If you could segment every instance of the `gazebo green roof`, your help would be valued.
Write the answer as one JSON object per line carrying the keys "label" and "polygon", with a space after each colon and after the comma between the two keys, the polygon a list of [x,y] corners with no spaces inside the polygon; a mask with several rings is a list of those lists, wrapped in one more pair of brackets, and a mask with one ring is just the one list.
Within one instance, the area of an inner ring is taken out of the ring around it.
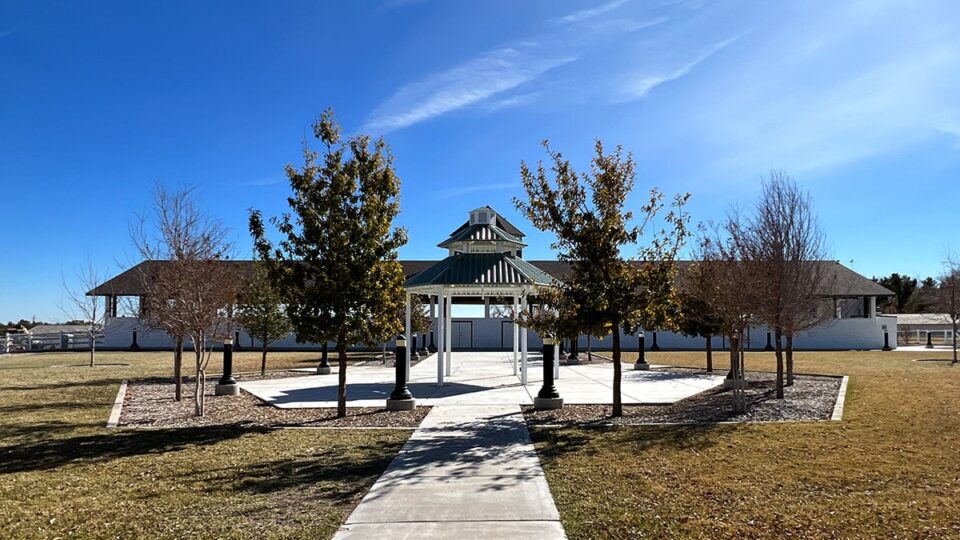
{"label": "gazebo green roof", "polygon": [[438,245],[438,247],[445,248],[451,245],[459,242],[478,241],[499,241],[511,243],[523,247],[527,246],[518,237],[492,224],[473,224],[466,227],[462,227],[453,233],[449,238]]}
{"label": "gazebo green roof", "polygon": [[555,281],[550,275],[523,259],[507,253],[461,253],[449,257],[408,279],[405,284],[407,288],[434,285],[551,285]]}

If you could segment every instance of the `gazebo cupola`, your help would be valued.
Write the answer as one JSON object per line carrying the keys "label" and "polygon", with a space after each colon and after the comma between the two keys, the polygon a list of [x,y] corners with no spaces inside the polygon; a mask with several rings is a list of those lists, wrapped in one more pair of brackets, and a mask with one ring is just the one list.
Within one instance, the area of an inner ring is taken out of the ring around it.
{"label": "gazebo cupola", "polygon": [[448,249],[449,255],[476,253],[506,253],[518,257],[522,255],[522,248],[526,245],[522,241],[524,234],[518,229],[500,216],[489,205],[471,211],[467,222],[452,233],[448,239],[437,246]]}

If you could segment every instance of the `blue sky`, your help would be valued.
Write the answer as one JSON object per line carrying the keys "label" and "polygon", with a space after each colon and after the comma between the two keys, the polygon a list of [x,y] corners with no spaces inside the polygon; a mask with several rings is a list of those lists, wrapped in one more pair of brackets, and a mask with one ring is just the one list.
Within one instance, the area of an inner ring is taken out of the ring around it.
{"label": "blue sky", "polygon": [[0,319],[61,319],[62,275],[68,282],[88,260],[107,274],[115,274],[135,258],[127,228],[136,213],[148,211],[153,183],[193,185],[204,208],[232,228],[239,256],[250,255],[245,216],[252,206],[271,216],[285,210],[284,164],[300,162],[300,145],[316,115],[331,105],[347,132],[383,134],[393,149],[403,185],[401,225],[409,228],[410,243],[400,254],[405,258],[440,258],[436,245],[475,207],[489,203],[530,233],[529,258],[550,258],[549,240],[517,217],[510,199],[520,193],[518,163],[544,158],[539,142],[544,139],[584,168],[595,138],[626,147],[638,161],[637,203],[648,187],[691,193],[694,221],[719,220],[731,206],[749,207],[758,192],[759,177],[772,169],[785,169],[813,194],[834,257],[869,276],[897,272],[937,275],[958,219],[955,210],[960,169],[960,3],[945,2],[806,2],[602,0],[597,2],[404,0],[353,2],[41,2],[8,0],[0,4],[0,214],[6,235],[0,262]]}

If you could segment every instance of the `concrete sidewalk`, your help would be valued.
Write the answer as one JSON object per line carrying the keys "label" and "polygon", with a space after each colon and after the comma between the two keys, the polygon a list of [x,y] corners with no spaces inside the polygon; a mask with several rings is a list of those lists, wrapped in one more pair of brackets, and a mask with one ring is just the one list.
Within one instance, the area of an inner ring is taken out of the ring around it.
{"label": "concrete sidewalk", "polygon": [[557,510],[518,405],[439,405],[434,407],[397,456],[350,516],[335,537],[341,540],[359,538],[477,538],[535,538],[542,539],[565,538]]}

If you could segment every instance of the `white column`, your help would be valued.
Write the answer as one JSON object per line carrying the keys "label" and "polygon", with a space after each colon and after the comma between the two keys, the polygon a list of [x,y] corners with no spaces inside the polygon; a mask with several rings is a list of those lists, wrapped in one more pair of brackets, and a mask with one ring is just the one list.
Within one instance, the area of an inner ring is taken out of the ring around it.
{"label": "white column", "polygon": [[405,349],[405,358],[401,359],[398,358],[394,361],[403,361],[406,365],[406,372],[409,381],[410,364],[412,344],[411,333],[411,296],[408,292],[405,296],[405,338],[408,345]]}
{"label": "white column", "polygon": [[446,351],[444,345],[444,333],[445,325],[444,321],[445,311],[444,307],[445,295],[440,294],[437,298],[438,313],[437,324],[437,332],[436,336],[438,344],[437,357],[437,384],[441,386],[444,384],[444,359]]}
{"label": "white column", "polygon": [[518,365],[519,343],[519,328],[517,324],[517,318],[519,307],[517,296],[513,295],[513,310],[514,314],[513,321],[513,375],[518,376]]}
{"label": "white column", "polygon": [[554,380],[559,379],[560,369],[559,370],[560,364],[560,341],[562,340],[557,340],[557,344],[554,348]]}
{"label": "white column", "polygon": [[[521,384],[527,385],[528,379],[528,328],[522,328],[520,334],[521,358]],[[527,307],[527,303],[526,294],[521,297],[521,310],[525,311]]]}
{"label": "white column", "polygon": [[446,299],[446,305],[445,320],[446,326],[445,330],[446,340],[445,371],[446,376],[450,376],[452,371],[452,301],[453,295],[447,292]]}
{"label": "white column", "polygon": [[[429,311],[431,327],[431,333],[435,341],[436,338],[436,320],[435,303],[435,299],[434,295],[429,295]],[[428,348],[428,344],[424,341],[423,348]]]}

